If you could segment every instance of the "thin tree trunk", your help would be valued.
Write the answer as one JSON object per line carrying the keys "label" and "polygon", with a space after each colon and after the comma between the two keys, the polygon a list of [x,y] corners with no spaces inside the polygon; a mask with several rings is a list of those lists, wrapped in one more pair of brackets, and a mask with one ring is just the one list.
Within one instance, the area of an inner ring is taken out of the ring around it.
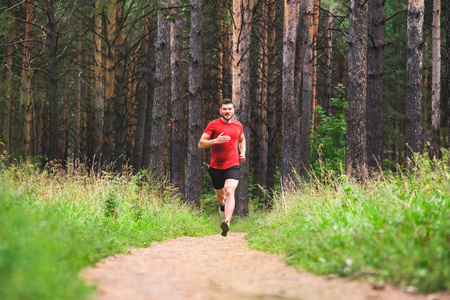
{"label": "thin tree trunk", "polygon": [[[446,26],[446,68],[447,88],[447,92],[446,90],[447,98],[446,96],[447,102],[448,113],[447,116],[447,126],[449,126],[450,128],[450,1],[447,1]],[[448,139],[450,144],[450,129]]]}
{"label": "thin tree trunk", "polygon": [[21,155],[27,156],[31,154],[31,127],[32,105],[32,99],[31,74],[32,76],[31,67],[31,57],[32,35],[32,23],[34,20],[33,4],[34,0],[26,0],[26,13],[25,36],[24,47],[22,59],[22,80],[23,86],[20,93],[20,107],[19,124],[22,137],[18,140],[22,143]]}
{"label": "thin tree trunk", "polygon": [[276,109],[276,55],[275,42],[276,38],[275,29],[275,19],[276,7],[275,0],[268,0],[268,14],[269,18],[268,23],[268,61],[267,84],[268,88],[267,103],[267,174],[266,178],[269,197],[266,202],[266,206],[271,206],[271,201],[273,194],[275,183],[275,176],[277,163],[276,154]]}
{"label": "thin tree trunk", "polygon": [[170,22],[165,18],[166,10],[169,5],[169,0],[159,0],[158,5],[159,9],[158,14],[158,29],[156,47],[156,59],[155,82],[154,101],[152,115],[152,125],[150,147],[150,160],[149,169],[152,175],[156,178],[163,179],[167,175],[166,171],[167,131],[167,118],[170,95]]}
{"label": "thin tree trunk", "polygon": [[202,171],[201,166],[202,153],[198,146],[198,142],[202,133],[202,86],[203,62],[202,53],[203,45],[202,41],[203,35],[203,14],[202,12],[203,0],[191,0],[191,17],[190,40],[189,78],[189,102],[188,113],[189,117],[188,132],[188,149],[187,162],[186,189],[185,198],[187,203],[194,207],[200,208],[201,180]]}
{"label": "thin tree trunk", "polygon": [[[12,134],[12,128],[11,123],[13,119],[12,117],[13,113],[13,94],[12,81],[13,75],[12,71],[13,63],[13,53],[14,49],[12,43],[14,36],[12,29],[8,35],[7,44],[8,44],[6,54],[7,58],[6,59],[7,62],[6,67],[6,78],[7,82],[6,93],[6,110],[4,119],[3,130],[3,135],[4,149],[7,155],[6,154],[5,162],[8,164],[10,156],[14,157],[14,153],[12,153],[12,141],[13,143]],[[12,0],[8,0],[8,7],[11,7],[13,4]]]}
{"label": "thin tree trunk", "polygon": [[93,137],[92,142],[93,142],[91,155],[90,159],[92,159],[92,164],[95,164],[97,161],[97,170],[101,165],[101,142],[103,138],[103,73],[104,75],[103,68],[102,41],[102,26],[102,15],[98,14],[95,18],[95,33],[94,37],[95,45],[95,63],[94,67],[95,79],[95,90],[94,113],[94,120]]}
{"label": "thin tree trunk", "polygon": [[433,46],[432,53],[432,121],[433,139],[433,143],[432,156],[438,159],[440,150],[440,128],[441,116],[440,112],[441,80],[441,41],[440,32],[441,34],[440,26],[441,4],[441,0],[433,0],[433,14],[432,37]]}
{"label": "thin tree trunk", "polygon": [[368,61],[367,78],[367,152],[368,166],[370,171],[380,170],[382,164],[383,154],[383,99],[383,59],[384,37],[385,26],[384,19],[384,0],[369,0],[368,45],[368,52],[367,63]]}
{"label": "thin tree trunk", "polygon": [[116,57],[116,70],[115,75],[117,87],[115,92],[114,111],[114,129],[115,133],[114,144],[115,170],[121,172],[126,160],[125,154],[127,133],[126,120],[127,97],[126,94],[126,77],[125,62],[126,56],[125,58],[124,32],[125,20],[123,15],[124,11],[125,0],[117,0],[116,5],[116,49],[118,53]]}
{"label": "thin tree trunk", "polygon": [[367,169],[367,151],[366,128],[366,99],[367,77],[367,55],[368,39],[367,35],[368,13],[368,5],[367,1],[355,0],[350,0],[350,7],[349,42],[348,67],[347,109],[346,113],[347,119],[346,162],[346,172],[348,175],[358,179],[363,180],[368,176]]}
{"label": "thin tree trunk", "polygon": [[133,157],[133,138],[135,135],[135,119],[136,111],[135,107],[136,103],[137,87],[137,75],[139,67],[138,66],[138,51],[136,51],[132,54],[132,58],[130,63],[129,72],[128,83],[129,87],[128,94],[127,108],[126,123],[127,133],[126,152],[127,162],[132,164],[131,160]]}
{"label": "thin tree trunk", "polygon": [[116,43],[116,32],[117,28],[116,15],[116,9],[117,5],[116,0],[109,0],[107,11],[106,33],[108,42],[107,41],[106,58],[105,92],[104,115],[102,149],[102,158],[103,166],[108,166],[113,162],[114,132],[114,111],[115,65]]}
{"label": "thin tree trunk", "polygon": [[82,155],[80,149],[81,139],[80,134],[81,136],[81,107],[82,91],[81,76],[82,54],[82,32],[81,9],[78,13],[77,34],[77,63],[79,70],[76,83],[75,112],[75,129],[74,152],[74,162],[77,163]]}
{"label": "thin tree trunk", "polygon": [[147,37],[145,41],[145,47],[143,63],[141,97],[138,104],[138,118],[136,128],[135,142],[133,154],[133,164],[135,171],[139,171],[141,169],[148,169],[150,158],[151,120],[153,104],[154,89],[155,55],[155,48],[153,31],[150,31],[151,20],[149,20],[146,29]]}
{"label": "thin tree trunk", "polygon": [[267,177],[267,125],[267,83],[268,61],[267,51],[268,43],[268,10],[267,3],[264,2],[260,4],[260,15],[261,15],[259,24],[260,32],[259,36],[260,42],[258,57],[257,82],[256,87],[256,100],[254,104],[254,123],[255,127],[256,141],[253,153],[256,153],[256,158],[253,173],[253,183],[254,187],[253,192],[253,197],[260,199],[264,196],[259,186],[266,187]]}
{"label": "thin tree trunk", "polygon": [[[250,92],[250,48],[251,26],[253,6],[254,4],[253,0],[235,0],[233,4],[233,10],[234,20],[239,19],[240,27],[237,27],[233,34],[239,34],[239,36],[233,36],[234,43],[233,46],[233,52],[235,57],[239,57],[239,61],[233,61],[233,94],[232,98],[237,108],[240,112],[239,119],[243,126],[243,133],[248,144],[251,139],[250,135],[251,131],[251,115]],[[249,212],[249,197],[248,193],[249,185],[249,163],[247,162],[240,165],[240,175],[239,184],[236,191],[236,215],[240,218],[247,216]],[[234,86],[237,77],[239,81],[238,86],[240,90],[238,92]],[[245,156],[249,158],[250,148],[247,145]],[[235,7],[239,4],[239,8]]]}
{"label": "thin tree trunk", "polygon": [[56,24],[53,4],[53,0],[48,0],[46,8],[47,20],[47,35],[46,42],[48,70],[48,91],[49,113],[49,147],[47,157],[49,161],[52,161],[59,158],[58,155],[59,125],[59,112],[58,108],[57,83],[57,34],[55,30]]}
{"label": "thin tree trunk", "polygon": [[326,59],[325,66],[325,93],[324,110],[327,115],[330,115],[331,111],[333,92],[332,77],[333,79],[333,17],[334,9],[332,4],[330,4],[329,7],[328,23],[327,24],[326,38],[327,46],[325,52]]}
{"label": "thin tree trunk", "polygon": [[183,95],[183,73],[182,50],[182,38],[183,20],[181,19],[179,5],[180,7],[180,0],[172,0],[173,11],[175,17],[175,21],[171,27],[171,92],[171,104],[172,116],[171,121],[170,168],[170,179],[173,186],[177,189],[179,193],[184,193],[185,189],[185,164],[186,160],[185,139],[185,103]]}
{"label": "thin tree trunk", "polygon": [[300,163],[298,172],[302,177],[306,177],[307,171],[309,168],[309,150],[311,126],[313,110],[314,96],[314,34],[315,30],[314,17],[314,0],[309,0],[304,4],[306,5],[303,17],[304,21],[303,20],[304,27],[302,30],[306,45],[302,64],[303,68],[301,106],[300,137],[300,147],[299,151],[300,155]]}
{"label": "thin tree trunk", "polygon": [[283,78],[282,89],[282,145],[281,168],[281,181],[283,186],[289,184],[289,182],[295,179],[295,174],[298,173],[300,166],[300,126],[299,105],[294,93],[295,85],[295,75],[293,66],[295,66],[296,32],[297,29],[299,2],[294,0],[285,0],[284,27],[285,25],[283,48],[283,67],[282,74]]}
{"label": "thin tree trunk", "polygon": [[[312,121],[314,128],[315,135],[317,133],[318,119],[318,115],[316,109],[318,105],[317,81],[317,72],[318,66],[317,61],[317,39],[319,27],[319,21],[320,13],[319,0],[314,0],[313,19],[313,60],[312,66],[313,70],[312,79],[312,100],[313,98],[312,105]],[[302,155],[309,159],[309,139],[308,141],[308,151]],[[304,165],[307,166],[309,165]]]}
{"label": "thin tree trunk", "polygon": [[406,112],[405,116],[406,126],[406,147],[405,151],[407,159],[411,160],[414,152],[420,152],[422,148],[422,94],[423,82],[422,78],[423,66],[423,33],[424,11],[424,0],[409,0],[407,23],[407,39],[406,50],[407,65],[406,88]]}

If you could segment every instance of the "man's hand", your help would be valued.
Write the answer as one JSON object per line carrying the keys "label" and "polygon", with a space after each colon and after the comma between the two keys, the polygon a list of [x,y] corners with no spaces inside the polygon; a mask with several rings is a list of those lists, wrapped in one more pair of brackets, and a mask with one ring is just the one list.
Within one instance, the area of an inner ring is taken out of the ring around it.
{"label": "man's hand", "polygon": [[239,155],[240,162],[243,163],[246,161],[245,155],[242,153]]}
{"label": "man's hand", "polygon": [[215,139],[214,144],[222,144],[230,141],[231,139],[231,137],[227,135],[222,135],[224,134],[223,132]]}

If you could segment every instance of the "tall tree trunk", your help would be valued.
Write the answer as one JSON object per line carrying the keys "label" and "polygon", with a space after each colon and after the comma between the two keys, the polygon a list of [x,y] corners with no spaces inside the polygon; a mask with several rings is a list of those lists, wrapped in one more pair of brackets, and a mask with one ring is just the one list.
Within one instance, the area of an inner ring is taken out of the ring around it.
{"label": "tall tree trunk", "polygon": [[[313,58],[312,67],[313,71],[312,78],[312,100],[313,98],[312,105],[312,122],[314,126],[314,131],[316,135],[317,133],[318,119],[318,115],[316,109],[318,105],[317,81],[317,72],[318,66],[317,61],[317,44],[318,44],[317,40],[319,28],[319,21],[320,13],[319,0],[314,0],[313,19],[313,24],[314,22],[313,29]],[[309,139],[308,142],[308,150],[303,156],[309,157]]]}
{"label": "tall tree trunk", "polygon": [[116,43],[116,32],[117,28],[116,15],[117,0],[109,0],[107,11],[106,33],[107,37],[106,61],[105,92],[104,115],[102,149],[102,158],[103,166],[109,165],[113,162],[114,132],[114,111],[115,65]]}
{"label": "tall tree trunk", "polygon": [[348,175],[358,179],[364,180],[367,176],[367,157],[366,122],[366,98],[367,76],[367,55],[368,39],[367,35],[368,13],[368,5],[367,1],[361,0],[350,0],[349,48],[348,61],[347,109],[346,113],[347,119],[346,164],[346,171]]}
{"label": "tall tree trunk", "polygon": [[330,115],[331,111],[333,92],[332,77],[333,79],[333,17],[334,9],[332,3],[329,6],[327,29],[326,34],[326,42],[327,46],[325,52],[326,59],[325,66],[325,89],[324,110],[327,115]]}
{"label": "tall tree trunk", "polygon": [[440,106],[440,100],[441,92],[440,94],[441,82],[441,39],[440,35],[441,33],[440,26],[441,4],[441,0],[433,0],[433,14],[432,37],[433,46],[432,53],[432,119],[433,139],[433,143],[432,156],[439,157],[440,147],[440,125],[441,121]]}
{"label": "tall tree trunk", "polygon": [[130,63],[129,72],[128,83],[129,87],[128,92],[128,98],[126,112],[127,110],[126,119],[126,126],[127,130],[126,134],[127,138],[126,147],[126,155],[128,163],[132,164],[133,152],[133,139],[135,136],[135,121],[136,111],[135,104],[136,106],[137,86],[137,79],[138,69],[140,69],[140,66],[138,66],[138,52],[137,50],[132,54],[132,58]]}
{"label": "tall tree trunk", "polygon": [[[447,89],[446,93],[447,95],[447,106],[448,110],[447,119],[447,126],[449,126],[450,128],[450,1],[447,0],[446,27],[446,71],[447,85]],[[450,144],[450,129],[448,138]]]}
{"label": "tall tree trunk", "polygon": [[56,26],[55,14],[54,13],[53,0],[48,0],[46,8],[47,22],[47,35],[46,39],[48,79],[48,83],[47,88],[48,92],[49,114],[49,147],[47,157],[49,161],[52,161],[59,158],[58,155],[59,125],[59,116],[57,90],[57,82],[58,78],[57,71],[57,34],[55,30]]}
{"label": "tall tree trunk", "polygon": [[116,55],[116,79],[117,87],[115,92],[114,111],[114,128],[115,132],[114,147],[115,167],[117,171],[121,172],[124,164],[125,164],[125,153],[127,132],[126,121],[127,96],[126,95],[126,74],[129,74],[125,69],[125,55],[124,34],[125,20],[123,15],[124,11],[125,0],[117,0],[116,5],[116,50],[118,51],[118,55]]}
{"label": "tall tree trunk", "polygon": [[79,7],[78,15],[77,30],[77,63],[79,70],[78,75],[76,81],[75,114],[75,126],[74,149],[74,162],[77,163],[82,155],[80,150],[81,140],[81,118],[82,110],[81,112],[82,89],[81,75],[82,55],[82,35],[83,27],[82,29],[81,11],[81,7]]}
{"label": "tall tree trunk", "polygon": [[275,185],[275,176],[277,163],[276,154],[276,75],[276,55],[275,42],[276,38],[275,25],[276,5],[275,0],[268,0],[268,50],[268,56],[267,89],[268,91],[267,100],[267,173],[266,178],[269,197],[266,202],[267,207],[271,205],[271,201]]}
{"label": "tall tree trunk", "polygon": [[135,142],[133,153],[133,166],[136,172],[142,169],[148,169],[150,157],[151,119],[153,106],[155,61],[155,48],[153,31],[150,31],[150,25],[152,22],[150,18],[149,19],[146,29],[147,36],[145,42],[142,76],[142,91],[138,105],[138,118],[136,127]]}
{"label": "tall tree trunk", "polygon": [[[233,17],[236,26],[233,33],[233,53],[234,59],[240,58],[233,61],[233,91],[232,98],[239,114],[239,119],[243,126],[243,132],[247,142],[250,142],[251,124],[250,85],[250,45],[251,23],[254,0],[234,0],[233,5]],[[240,165],[240,175],[239,184],[236,193],[236,215],[241,218],[248,215],[249,211],[248,201],[249,175],[249,162]],[[249,158],[250,147],[247,145],[245,156]]]}
{"label": "tall tree trunk", "polygon": [[283,78],[282,89],[282,145],[281,168],[281,177],[282,185],[287,185],[290,181],[295,179],[295,174],[298,173],[300,166],[300,127],[299,105],[297,100],[294,96],[295,82],[294,72],[295,60],[296,38],[296,33],[298,18],[299,1],[294,0],[285,0],[284,28],[283,59],[283,67],[282,74]]}
{"label": "tall tree trunk", "polygon": [[182,41],[183,20],[181,19],[179,5],[180,7],[180,0],[172,0],[173,12],[175,17],[175,21],[171,27],[171,92],[171,107],[172,113],[171,124],[170,165],[170,179],[172,184],[180,193],[184,193],[185,189],[185,164],[186,160],[185,133],[185,103],[183,95],[183,82]]}
{"label": "tall tree trunk", "polygon": [[406,112],[405,116],[406,126],[406,147],[405,151],[407,159],[412,159],[414,152],[420,152],[422,148],[422,88],[423,82],[422,78],[423,66],[423,33],[424,11],[424,0],[409,0],[407,23],[407,38],[406,51],[407,65],[406,88]]}
{"label": "tall tree trunk", "polygon": [[31,130],[32,104],[31,69],[31,57],[32,35],[32,23],[34,20],[33,4],[34,0],[26,0],[26,13],[25,36],[24,47],[22,59],[22,79],[23,87],[20,93],[20,104],[19,123],[19,127],[21,130],[21,139],[18,139],[19,143],[22,148],[20,154],[26,156],[31,154]]}
{"label": "tall tree trunk", "polygon": [[93,159],[92,164],[97,163],[97,168],[100,168],[101,164],[101,150],[103,135],[103,101],[104,91],[103,84],[103,66],[102,43],[102,31],[103,33],[102,15],[99,13],[95,18],[95,33],[94,37],[95,45],[95,63],[94,67],[95,79],[95,90],[94,113],[94,124],[93,133],[92,144],[90,159]]}
{"label": "tall tree trunk", "polygon": [[260,42],[259,46],[256,91],[256,100],[254,104],[254,111],[255,139],[256,141],[253,153],[256,153],[257,160],[255,160],[255,164],[253,172],[253,183],[254,187],[253,192],[253,197],[261,199],[263,194],[259,186],[266,187],[267,177],[267,138],[267,84],[268,62],[268,8],[267,3],[264,2],[260,4],[260,16],[261,14],[259,25],[260,31],[259,36]]}
{"label": "tall tree trunk", "polygon": [[300,157],[300,163],[298,173],[303,177],[305,177],[309,168],[309,150],[311,126],[314,98],[314,36],[315,30],[314,17],[314,0],[308,0],[305,4],[305,9],[302,16],[304,28],[302,30],[304,31],[303,35],[306,46],[304,49],[303,64],[302,63],[303,71],[302,84],[300,134],[300,147],[299,151]]}
{"label": "tall tree trunk", "polygon": [[187,162],[186,189],[185,198],[188,204],[194,207],[200,208],[201,180],[202,171],[201,166],[202,151],[198,147],[198,142],[202,134],[202,88],[203,62],[202,53],[203,45],[202,41],[203,35],[203,14],[202,12],[203,0],[191,0],[191,17],[190,40],[189,78],[189,102],[188,113],[189,117],[188,132],[188,149]]}
{"label": "tall tree trunk", "polygon": [[[13,139],[12,138],[12,131],[13,101],[13,92],[12,81],[13,75],[12,71],[13,63],[13,54],[14,48],[12,43],[14,38],[14,34],[12,30],[10,30],[7,41],[6,60],[7,63],[6,68],[6,78],[7,82],[6,93],[6,113],[4,118],[3,131],[3,135],[4,149],[6,153],[6,163],[10,162],[8,156],[15,156],[12,152],[13,147],[12,146]],[[13,4],[12,0],[8,0],[8,7],[11,7]]]}
{"label": "tall tree trunk", "polygon": [[382,166],[383,152],[383,106],[383,63],[384,33],[385,29],[384,0],[369,0],[368,44],[367,71],[367,152],[368,166],[370,171],[378,170]]}
{"label": "tall tree trunk", "polygon": [[166,11],[169,5],[169,0],[158,0],[158,29],[156,47],[156,59],[155,82],[154,100],[152,116],[152,125],[150,147],[150,160],[149,169],[156,178],[162,179],[167,175],[166,171],[167,131],[167,118],[170,95],[170,22],[165,18]]}

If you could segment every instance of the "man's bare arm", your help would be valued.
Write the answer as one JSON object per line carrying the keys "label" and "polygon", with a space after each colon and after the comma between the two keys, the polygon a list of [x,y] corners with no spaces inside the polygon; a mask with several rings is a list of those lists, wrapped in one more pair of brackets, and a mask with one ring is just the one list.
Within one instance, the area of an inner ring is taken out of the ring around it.
{"label": "man's bare arm", "polygon": [[203,149],[207,149],[211,147],[212,145],[217,144],[222,144],[228,142],[231,138],[231,137],[227,135],[223,135],[223,131],[216,139],[211,139],[210,140],[211,136],[205,133],[203,133],[200,140],[198,144],[198,148]]}
{"label": "man's bare arm", "polygon": [[240,162],[244,163],[246,159],[245,155],[246,151],[246,142],[244,134],[240,134],[242,135],[238,138],[238,144],[240,155]]}

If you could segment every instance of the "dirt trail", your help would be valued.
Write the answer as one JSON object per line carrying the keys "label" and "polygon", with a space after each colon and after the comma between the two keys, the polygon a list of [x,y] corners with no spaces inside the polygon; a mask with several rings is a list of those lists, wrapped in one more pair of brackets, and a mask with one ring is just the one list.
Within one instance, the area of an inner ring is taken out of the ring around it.
{"label": "dirt trail", "polygon": [[119,255],[102,260],[95,267],[85,270],[82,275],[95,283],[99,286],[95,299],[121,300],[148,299],[226,299],[230,300],[249,299],[299,299],[310,300],[325,299],[340,300],[365,299],[369,300],[384,299],[445,300],[450,299],[450,294],[428,295],[415,295],[387,286],[382,290],[374,290],[371,284],[358,282],[339,278],[329,279],[308,274],[297,273],[293,268],[286,267],[279,256],[248,249],[243,233],[231,233],[226,238],[217,235],[200,238],[182,237],[153,245],[149,248],[133,249],[130,254]]}

